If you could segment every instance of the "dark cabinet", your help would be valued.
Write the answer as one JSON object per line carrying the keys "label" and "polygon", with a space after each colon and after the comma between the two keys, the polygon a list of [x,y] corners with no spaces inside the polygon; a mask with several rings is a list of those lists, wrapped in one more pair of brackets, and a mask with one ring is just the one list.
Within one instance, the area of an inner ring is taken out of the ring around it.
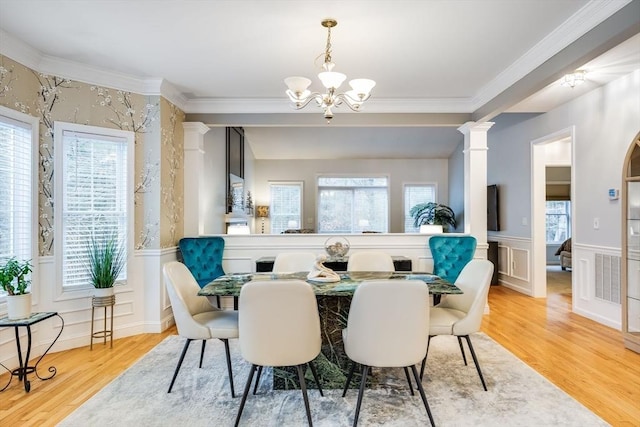
{"label": "dark cabinet", "polygon": [[[411,259],[403,256],[392,256],[394,265],[396,271],[412,271],[412,264]],[[256,261],[256,272],[272,272],[275,257],[262,257]],[[322,263],[327,267],[335,271],[346,271],[348,258],[348,257],[341,260],[330,260]]]}
{"label": "dark cabinet", "polygon": [[494,266],[493,277],[492,275],[491,285],[498,285],[498,272],[499,268],[498,259],[498,247],[499,243],[496,241],[488,241],[488,260],[492,262]]}

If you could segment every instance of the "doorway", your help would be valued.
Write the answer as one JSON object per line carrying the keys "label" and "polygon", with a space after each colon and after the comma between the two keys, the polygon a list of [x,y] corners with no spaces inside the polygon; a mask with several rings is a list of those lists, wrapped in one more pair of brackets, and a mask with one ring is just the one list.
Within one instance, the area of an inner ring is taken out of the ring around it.
{"label": "doorway", "polygon": [[[532,192],[532,231],[532,293],[534,297],[547,297],[548,270],[547,265],[550,258],[550,249],[547,245],[547,167],[571,167],[573,160],[574,127],[571,127],[532,141]],[[574,171],[570,169],[569,178],[570,200],[574,200],[574,189],[572,184],[574,180]],[[575,216],[572,212],[570,216],[570,230],[574,230]],[[572,285],[572,278],[569,272],[569,278],[565,273],[563,282],[566,286],[567,278]],[[560,272],[571,271],[568,269],[563,271],[558,264],[557,268]],[[556,276],[552,276],[550,281],[555,284]]]}

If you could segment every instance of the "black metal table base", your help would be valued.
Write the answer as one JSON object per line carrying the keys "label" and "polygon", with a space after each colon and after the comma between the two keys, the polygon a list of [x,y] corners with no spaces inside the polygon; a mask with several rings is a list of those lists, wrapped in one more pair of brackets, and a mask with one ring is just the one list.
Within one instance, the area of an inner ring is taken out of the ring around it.
{"label": "black metal table base", "polygon": [[[64,320],[57,312],[50,312],[48,313],[34,313],[31,318],[22,320],[9,320],[5,318],[0,320],[0,327],[6,327],[10,326],[14,327],[15,331],[17,351],[18,355],[19,367],[12,370],[0,363],[1,366],[11,373],[9,380],[5,386],[0,391],[7,389],[11,383],[14,376],[18,376],[18,381],[23,381],[26,393],[30,392],[31,384],[28,379],[28,375],[33,373],[41,380],[48,380],[52,378],[56,375],[57,371],[54,366],[50,366],[47,370],[50,374],[49,376],[41,376],[38,372],[38,365],[47,354],[59,338],[64,327]],[[30,366],[29,361],[31,350],[32,340],[31,325],[52,317],[57,316],[61,322],[61,327],[56,337],[43,354],[38,359],[34,365]],[[26,327],[27,331],[27,347],[25,356],[23,358],[20,338],[19,333],[19,327]]]}

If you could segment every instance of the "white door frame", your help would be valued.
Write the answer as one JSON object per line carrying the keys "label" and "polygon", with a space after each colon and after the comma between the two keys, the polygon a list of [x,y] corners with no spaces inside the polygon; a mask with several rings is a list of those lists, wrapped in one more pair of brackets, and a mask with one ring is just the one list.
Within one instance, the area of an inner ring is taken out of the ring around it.
{"label": "white door frame", "polygon": [[[571,142],[571,193],[572,207],[571,224],[572,234],[575,229],[575,213],[573,208],[575,199],[574,186],[575,142],[575,127],[572,126],[531,141],[531,207],[532,265],[532,297],[546,297],[546,235],[546,205],[545,201],[546,185],[546,173],[545,168],[547,163],[545,145],[570,137]],[[573,291],[573,278],[572,274],[572,289]],[[572,299],[576,293],[572,292]]]}

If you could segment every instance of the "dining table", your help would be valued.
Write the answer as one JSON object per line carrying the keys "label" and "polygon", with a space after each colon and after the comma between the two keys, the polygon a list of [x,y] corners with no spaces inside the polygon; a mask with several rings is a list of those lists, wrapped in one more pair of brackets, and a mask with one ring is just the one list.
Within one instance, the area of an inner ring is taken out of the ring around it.
{"label": "dining table", "polygon": [[[360,283],[372,280],[422,280],[429,288],[429,293],[434,296],[462,294],[462,289],[436,275],[426,272],[357,272],[336,272],[340,279],[333,282],[320,281],[307,278],[310,272],[280,273],[238,273],[226,274],[215,279],[200,289],[197,295],[210,297],[215,303],[215,297],[224,296],[239,297],[243,285],[250,281],[262,281],[296,279],[310,283],[317,297],[322,339],[321,352],[314,361],[323,388],[332,389],[339,389],[344,386],[350,362],[344,351],[342,340],[342,331],[347,325],[348,314],[352,296]],[[273,389],[295,389],[300,388],[295,369],[273,367]],[[375,373],[370,379],[372,386],[376,385],[377,379]],[[357,377],[351,384],[360,384]],[[313,388],[313,383],[308,385]]]}

